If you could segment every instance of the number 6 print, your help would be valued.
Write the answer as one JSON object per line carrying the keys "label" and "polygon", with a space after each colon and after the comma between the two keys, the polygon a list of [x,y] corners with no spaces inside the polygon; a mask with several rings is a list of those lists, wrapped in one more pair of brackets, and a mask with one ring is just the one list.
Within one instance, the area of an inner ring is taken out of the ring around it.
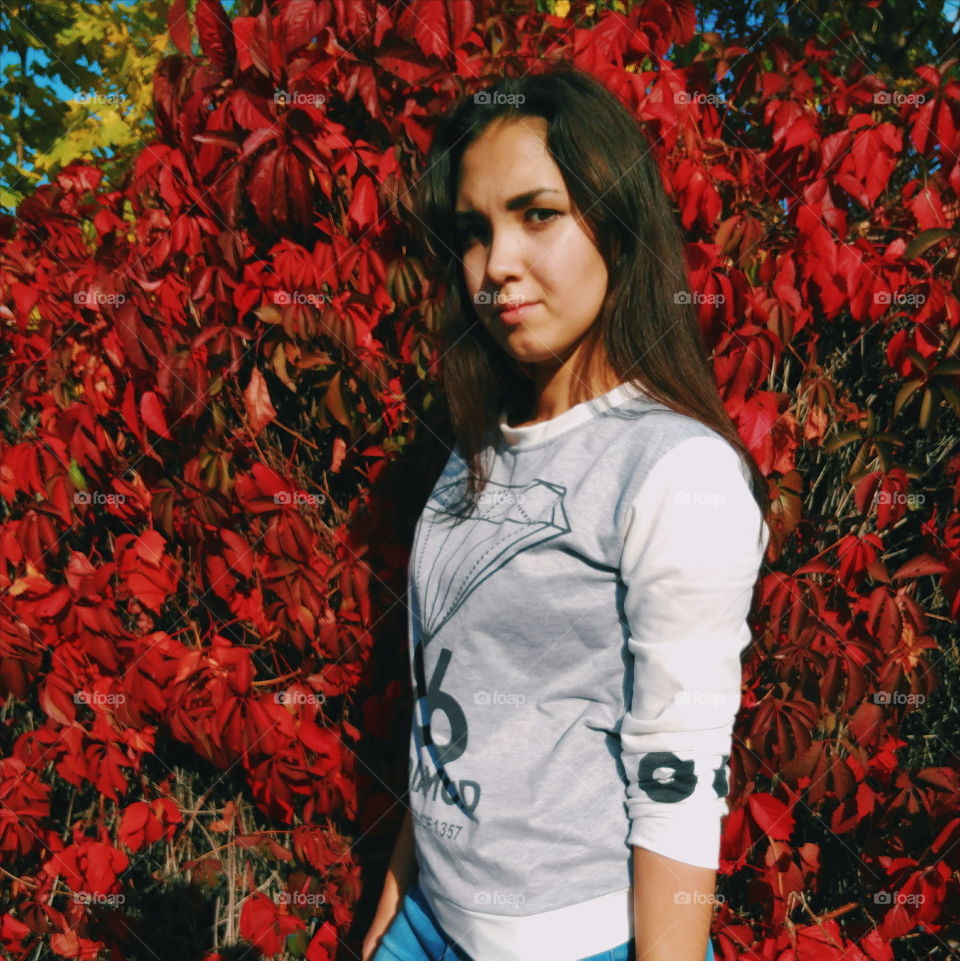
{"label": "number 6 print", "polygon": [[[686,799],[694,793],[698,781],[694,760],[682,760],[671,752],[652,752],[642,756],[639,763],[637,779],[638,785],[653,801],[664,803],[675,803]],[[724,798],[727,794],[726,765],[730,756],[725,754],[722,758],[720,766],[715,770],[712,786],[717,798]]]}
{"label": "number 6 print", "polygon": [[[459,702],[450,694],[441,690],[441,685],[452,655],[450,649],[442,648],[425,693],[427,705],[427,718],[423,726],[424,742],[431,744],[436,748],[440,765],[446,765],[460,757],[467,748],[467,720]],[[432,719],[437,710],[447,717],[450,729],[450,741],[443,745],[437,744],[432,735]]]}

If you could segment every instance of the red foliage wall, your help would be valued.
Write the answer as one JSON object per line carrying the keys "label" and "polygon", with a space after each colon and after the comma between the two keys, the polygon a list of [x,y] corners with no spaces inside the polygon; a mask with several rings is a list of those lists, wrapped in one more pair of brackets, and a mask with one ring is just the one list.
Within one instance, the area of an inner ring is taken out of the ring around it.
{"label": "red foliage wall", "polygon": [[[960,391],[957,217],[960,188],[960,87],[946,68],[921,67],[895,91],[852,69],[832,73],[833,53],[813,41],[750,51],[695,34],[692,4],[657,0],[590,17],[577,2],[565,19],[489,1],[288,0],[231,22],[214,0],[199,0],[192,28],[182,0],[171,8],[172,36],[180,50],[155,75],[156,135],[121,190],[103,190],[96,168],[74,164],[2,222],[3,415],[0,442],[0,688],[5,696],[0,767],[0,942],[10,957],[129,958],[168,956],[212,959],[242,939],[264,954],[332,959],[361,897],[360,838],[391,836],[404,769],[384,752],[403,743],[405,675],[387,685],[375,674],[374,642],[404,666],[405,521],[417,504],[386,481],[423,426],[436,358],[431,334],[437,295],[413,244],[408,194],[430,141],[432,119],[453,97],[505,69],[561,56],[600,76],[650,128],[689,241],[690,278],[725,403],[769,480],[777,527],[758,596],[737,731],[714,941],[719,958],[880,960],[931,956],[957,936],[960,790],[955,762],[931,711],[960,603]],[[905,766],[902,751],[927,729],[933,763]]]}

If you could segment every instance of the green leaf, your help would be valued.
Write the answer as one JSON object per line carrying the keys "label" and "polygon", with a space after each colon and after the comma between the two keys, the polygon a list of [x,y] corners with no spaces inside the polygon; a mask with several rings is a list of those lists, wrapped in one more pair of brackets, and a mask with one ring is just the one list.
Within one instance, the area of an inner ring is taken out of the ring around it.
{"label": "green leaf", "polygon": [[911,260],[920,256],[933,246],[945,238],[959,236],[955,232],[946,228],[936,227],[921,232],[910,242],[903,254],[904,260]]}
{"label": "green leaf", "polygon": [[901,387],[896,396],[893,408],[893,415],[895,418],[922,382],[920,379],[914,379],[907,382]]}
{"label": "green leaf", "polygon": [[855,430],[849,430],[840,433],[823,444],[823,448],[827,453],[832,453],[854,440],[858,440],[862,439],[862,432]]}
{"label": "green leaf", "polygon": [[938,385],[941,392],[949,403],[958,417],[960,417],[960,391],[954,388],[942,385]]}
{"label": "green leaf", "polygon": [[85,477],[76,460],[71,457],[70,465],[68,471],[68,476],[75,487],[82,491],[87,491],[88,487]]}

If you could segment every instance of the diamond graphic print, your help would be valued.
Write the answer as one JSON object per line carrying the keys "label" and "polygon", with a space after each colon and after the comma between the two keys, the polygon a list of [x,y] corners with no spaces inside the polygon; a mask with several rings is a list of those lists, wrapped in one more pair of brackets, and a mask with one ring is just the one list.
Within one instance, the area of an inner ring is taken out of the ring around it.
{"label": "diamond graphic print", "polygon": [[[563,503],[565,487],[538,478],[524,486],[511,486],[489,482],[483,492],[476,513],[466,517],[453,511],[461,486],[457,481],[440,488],[425,508],[425,523],[420,531],[424,539],[418,546],[416,571],[420,605],[419,612],[424,645],[434,637],[479,585],[521,552],[570,531]],[[428,539],[444,538],[439,550],[429,552],[450,560],[427,571],[421,571],[420,560]]]}

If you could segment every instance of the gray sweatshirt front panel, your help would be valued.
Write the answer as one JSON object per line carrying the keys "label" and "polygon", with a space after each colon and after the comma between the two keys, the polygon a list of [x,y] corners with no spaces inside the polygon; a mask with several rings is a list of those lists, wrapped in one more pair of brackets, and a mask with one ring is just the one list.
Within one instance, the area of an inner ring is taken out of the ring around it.
{"label": "gray sweatshirt front panel", "polygon": [[408,574],[410,666],[416,700],[410,738],[409,786],[421,883],[469,910],[520,916],[553,910],[628,887],[632,882],[632,859],[619,728],[633,686],[633,662],[626,643],[629,632],[623,613],[624,586],[619,573],[626,510],[659,457],[690,436],[719,436],[707,426],[644,398],[635,398],[541,443],[514,451],[501,441],[487,452],[493,467],[478,510],[466,519],[450,513],[465,483],[466,464],[454,449],[417,524]]}

